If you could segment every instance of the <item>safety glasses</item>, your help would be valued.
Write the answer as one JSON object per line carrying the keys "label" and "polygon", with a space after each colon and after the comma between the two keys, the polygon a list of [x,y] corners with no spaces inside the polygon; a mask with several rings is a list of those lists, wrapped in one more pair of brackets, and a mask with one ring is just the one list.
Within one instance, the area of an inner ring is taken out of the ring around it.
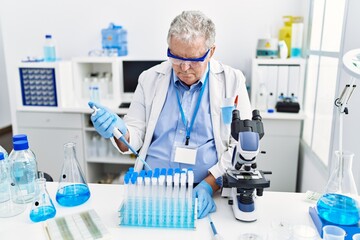
{"label": "safety glasses", "polygon": [[169,48],[168,47],[167,54],[167,55],[172,64],[177,65],[186,64],[194,68],[200,66],[205,60],[206,59],[211,48],[207,50],[207,51],[202,57],[196,58],[184,58],[176,56],[172,54]]}

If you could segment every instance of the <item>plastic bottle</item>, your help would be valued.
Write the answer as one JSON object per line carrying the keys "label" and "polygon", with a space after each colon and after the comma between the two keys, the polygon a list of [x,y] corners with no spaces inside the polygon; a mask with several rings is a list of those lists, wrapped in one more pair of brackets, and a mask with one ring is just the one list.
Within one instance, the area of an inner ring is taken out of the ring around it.
{"label": "plastic bottle", "polygon": [[16,184],[18,184],[20,192],[16,192],[14,198],[15,196],[15,202],[19,203],[21,201],[19,197],[23,197],[25,202],[30,202],[33,200],[35,193],[35,180],[37,177],[37,165],[36,160],[33,153],[29,149],[29,145],[27,140],[22,140],[14,142],[14,152],[13,150],[9,157],[10,163],[10,173],[12,181]]}
{"label": "plastic bottle", "polygon": [[267,99],[267,112],[269,113],[273,113],[275,111],[276,99],[275,95],[271,92],[270,92]]}
{"label": "plastic bottle", "polygon": [[7,152],[0,144],[0,153],[3,153],[4,155],[4,161],[5,161],[7,166],[9,167],[8,153]]}
{"label": "plastic bottle", "polygon": [[0,152],[0,203],[8,201],[10,196],[9,194],[8,187],[7,179],[8,177],[8,165],[5,156],[6,155],[2,152]]}
{"label": "plastic bottle", "polygon": [[291,16],[285,16],[283,17],[284,25],[280,30],[279,33],[279,41],[285,41],[285,42],[287,46],[288,52],[287,57],[290,57],[291,42],[292,36],[292,27],[293,17]]}
{"label": "plastic bottle", "polygon": [[261,111],[266,111],[267,107],[267,89],[264,83],[260,84],[257,95],[256,104],[256,108]]}
{"label": "plastic bottle", "polygon": [[293,18],[292,29],[291,48],[291,56],[292,58],[296,58],[301,57],[302,53],[303,32],[304,25],[303,24],[303,18],[301,17],[295,17]]}
{"label": "plastic bottle", "polygon": [[52,35],[45,35],[45,41],[43,51],[44,49],[44,61],[47,62],[52,62],[56,61],[56,48],[55,43],[52,37]]}
{"label": "plastic bottle", "polygon": [[288,48],[285,41],[284,40],[280,40],[282,41],[279,41],[279,55],[280,59],[286,59],[288,56]]}

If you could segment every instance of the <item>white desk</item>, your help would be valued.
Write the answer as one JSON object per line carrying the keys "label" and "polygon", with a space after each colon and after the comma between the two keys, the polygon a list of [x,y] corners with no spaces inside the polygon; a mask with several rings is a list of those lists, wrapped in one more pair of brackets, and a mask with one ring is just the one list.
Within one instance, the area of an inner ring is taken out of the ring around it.
{"label": "white desk", "polygon": [[[246,223],[235,220],[231,207],[226,198],[221,198],[217,192],[215,198],[217,207],[217,211],[211,215],[214,223],[218,231],[225,239],[234,240],[238,240],[240,235],[244,233],[255,233],[263,235],[265,240],[274,239],[270,237],[278,227],[280,222],[287,224],[303,224],[314,227],[308,212],[308,207],[313,205],[305,201],[305,194],[297,193],[268,192],[264,191],[264,196],[258,198],[256,206],[258,209],[259,217],[256,222]],[[143,240],[147,239],[166,240],[182,240],[186,239],[197,240],[211,239],[212,235],[208,219],[206,218],[198,220],[196,230],[180,230],[156,228],[138,228],[118,226],[119,221],[118,216],[118,208],[122,200],[123,192],[122,185],[111,185],[89,184],[91,195],[90,199],[85,204],[75,207],[67,208],[59,206],[55,199],[58,183],[47,183],[47,189],[55,205],[57,212],[56,217],[78,212],[93,208],[98,214],[112,235],[114,239],[122,239]],[[42,229],[41,223],[32,223],[29,218],[30,205],[23,214],[10,218],[0,218],[0,239],[45,239]]]}

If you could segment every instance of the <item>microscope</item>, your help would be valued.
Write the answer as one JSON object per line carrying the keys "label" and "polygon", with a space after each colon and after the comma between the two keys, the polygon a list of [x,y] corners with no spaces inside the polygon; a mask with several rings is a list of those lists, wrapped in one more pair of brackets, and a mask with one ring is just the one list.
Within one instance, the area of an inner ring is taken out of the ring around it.
{"label": "microscope", "polygon": [[264,172],[257,169],[256,158],[259,153],[259,141],[264,135],[264,130],[262,120],[258,110],[254,110],[252,113],[252,119],[241,120],[239,110],[235,109],[232,113],[231,136],[238,142],[234,149],[232,159],[232,168],[227,170],[225,175],[223,177],[223,182],[222,197],[229,197],[229,204],[232,206],[235,218],[241,221],[248,222],[257,221],[257,213],[255,203],[256,198],[255,191],[257,196],[263,196],[263,189],[270,186],[270,181],[265,178],[263,174],[271,174],[271,172]]}

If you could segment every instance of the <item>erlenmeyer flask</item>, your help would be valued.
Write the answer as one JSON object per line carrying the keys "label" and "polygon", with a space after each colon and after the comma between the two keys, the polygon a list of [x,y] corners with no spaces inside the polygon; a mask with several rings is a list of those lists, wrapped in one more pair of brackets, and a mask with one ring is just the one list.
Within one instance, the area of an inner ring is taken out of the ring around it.
{"label": "erlenmeyer flask", "polygon": [[75,143],[70,142],[64,145],[64,161],[60,178],[57,192],[56,196],[56,200],[60,205],[69,207],[74,206],[80,205],[88,200],[90,196],[90,192],[87,184],[85,180],[84,175],[77,160],[76,155]]}
{"label": "erlenmeyer flask", "polygon": [[0,218],[11,217],[17,215],[21,213],[26,209],[26,205],[23,197],[19,194],[17,199],[22,201],[15,202],[15,193],[21,192],[20,191],[18,184],[12,182],[9,172],[9,169],[6,162],[4,153],[0,152]]}
{"label": "erlenmeyer flask", "polygon": [[44,221],[48,219],[53,218],[56,214],[56,210],[46,188],[46,179],[42,176],[40,176],[36,181],[36,188],[34,200],[32,204],[30,214],[30,218],[33,222],[37,222]]}
{"label": "erlenmeyer flask", "polygon": [[317,201],[317,210],[320,217],[334,224],[347,225],[352,225],[358,223],[360,218],[359,211],[359,207],[357,202],[353,196],[357,196],[357,190],[352,171],[352,163],[354,155],[353,153],[346,151],[340,152],[335,150],[335,163],[333,167],[327,184],[325,190],[325,194]]}

